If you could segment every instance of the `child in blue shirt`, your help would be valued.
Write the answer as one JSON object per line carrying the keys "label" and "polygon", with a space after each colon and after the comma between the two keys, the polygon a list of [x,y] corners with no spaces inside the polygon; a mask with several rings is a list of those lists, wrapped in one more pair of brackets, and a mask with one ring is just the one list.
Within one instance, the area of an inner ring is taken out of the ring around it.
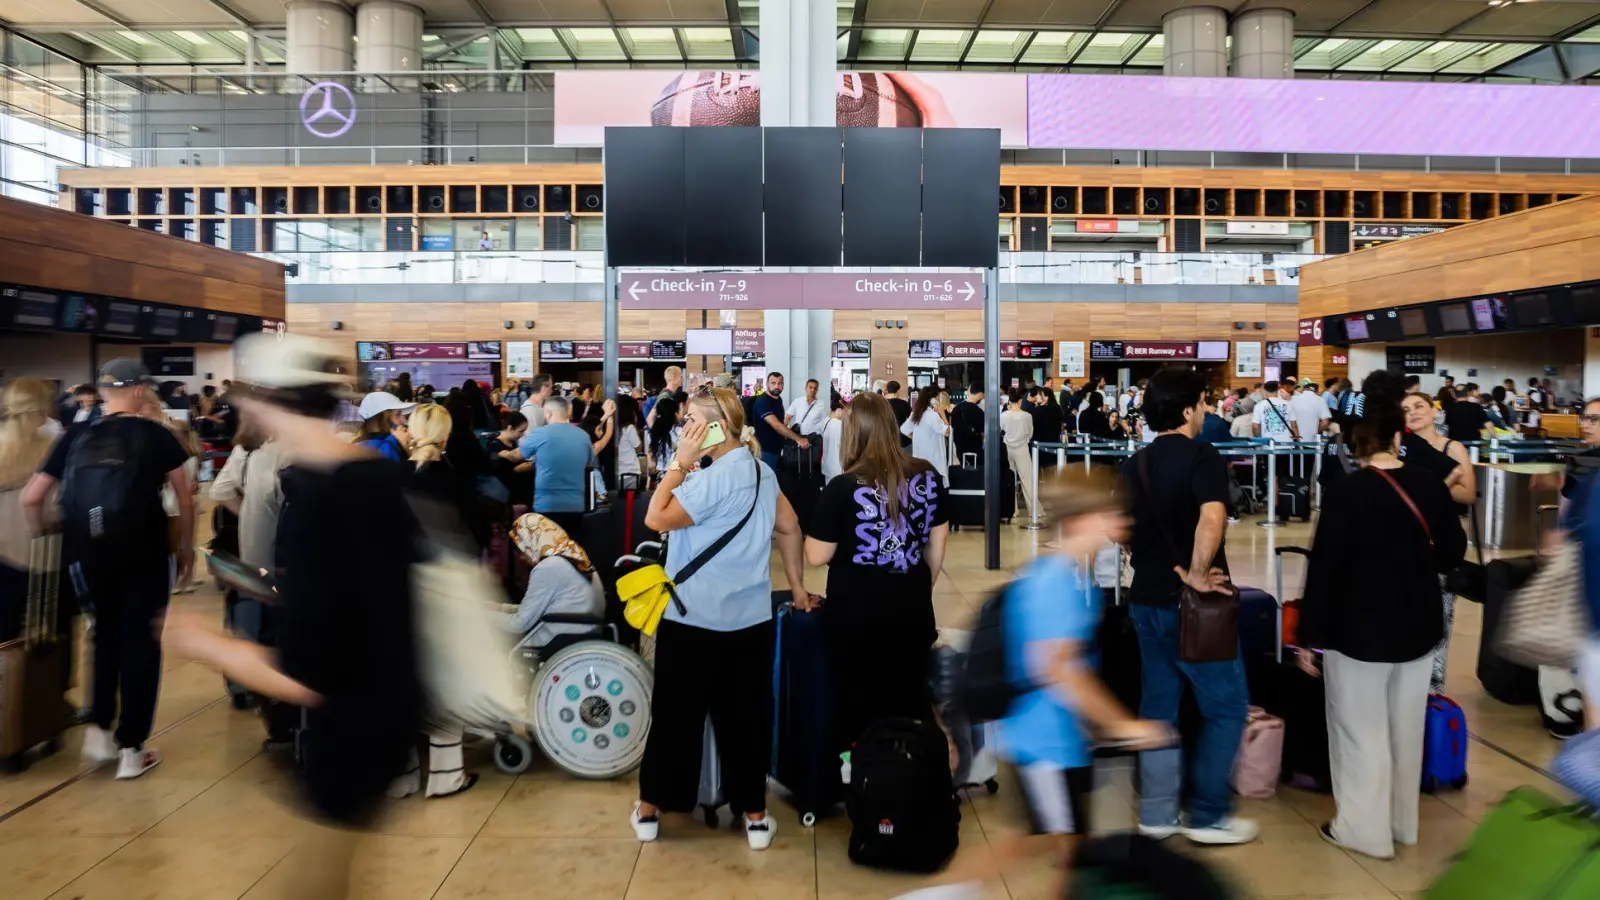
{"label": "child in blue shirt", "polygon": [[[1002,776],[1006,796],[1019,803],[1018,817],[1027,819],[1034,837],[1010,836],[991,843],[991,855],[968,866],[954,866],[943,885],[904,895],[902,900],[960,900],[980,897],[982,881],[1026,858],[1047,853],[1070,859],[1078,836],[1088,833],[1089,795],[1093,787],[1091,729],[1096,738],[1132,749],[1150,749],[1171,745],[1175,740],[1167,723],[1136,719],[1120,704],[1096,674],[1093,643],[1101,614],[1098,590],[1087,589],[1080,561],[1110,542],[1127,537],[1128,521],[1113,497],[1114,479],[1104,470],[1083,473],[1075,470],[1040,483],[1039,500],[1044,518],[1055,523],[1056,548],[1030,561],[1007,589],[1003,624],[1012,683],[1033,687],[1015,700],[1007,717],[998,723],[1000,754],[1011,774]],[[1055,891],[1045,896],[1065,896],[1065,869]]]}

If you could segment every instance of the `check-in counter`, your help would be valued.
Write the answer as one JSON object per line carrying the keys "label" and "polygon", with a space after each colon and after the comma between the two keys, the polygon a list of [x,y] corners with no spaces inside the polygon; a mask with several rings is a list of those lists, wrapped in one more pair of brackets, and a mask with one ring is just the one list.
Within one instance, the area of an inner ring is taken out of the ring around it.
{"label": "check-in counter", "polygon": [[1562,475],[1566,468],[1558,463],[1480,463],[1475,466],[1480,500],[1477,506],[1483,547],[1501,550],[1534,550],[1538,547],[1540,532],[1540,506],[1559,504],[1559,491],[1552,487],[1535,488],[1533,482],[1536,475]]}
{"label": "check-in counter", "polygon": [[1546,437],[1554,439],[1577,439],[1581,437],[1578,414],[1550,412],[1540,415],[1540,426]]}

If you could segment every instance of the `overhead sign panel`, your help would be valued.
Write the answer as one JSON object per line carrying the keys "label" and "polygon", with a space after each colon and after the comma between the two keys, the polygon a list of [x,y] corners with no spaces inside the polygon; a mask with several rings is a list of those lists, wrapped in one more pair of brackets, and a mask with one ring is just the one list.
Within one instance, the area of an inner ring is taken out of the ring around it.
{"label": "overhead sign panel", "polygon": [[981,309],[985,295],[984,280],[980,273],[902,273],[878,274],[831,273],[652,273],[621,273],[618,284],[621,306],[630,309]]}

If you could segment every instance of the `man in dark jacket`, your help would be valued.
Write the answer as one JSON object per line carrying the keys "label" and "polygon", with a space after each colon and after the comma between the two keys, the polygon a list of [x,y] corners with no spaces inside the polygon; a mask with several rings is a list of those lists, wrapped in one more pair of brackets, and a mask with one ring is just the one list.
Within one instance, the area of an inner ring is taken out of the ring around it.
{"label": "man in dark jacket", "polygon": [[984,432],[983,390],[981,385],[975,384],[968,388],[966,400],[955,407],[951,414],[952,434],[958,460],[968,454],[981,454]]}

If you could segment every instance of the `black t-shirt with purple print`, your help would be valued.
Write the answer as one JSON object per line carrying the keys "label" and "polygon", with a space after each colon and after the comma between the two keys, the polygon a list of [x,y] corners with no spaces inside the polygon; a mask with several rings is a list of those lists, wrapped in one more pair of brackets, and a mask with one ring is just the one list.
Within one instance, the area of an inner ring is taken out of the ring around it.
{"label": "black t-shirt with purple print", "polygon": [[829,568],[827,596],[870,597],[874,591],[912,589],[931,584],[931,574],[925,554],[931,530],[948,521],[948,500],[945,483],[932,468],[913,475],[901,489],[899,520],[889,522],[882,491],[875,486],[863,484],[848,473],[834,478],[821,493],[813,516],[811,537],[838,545]]}

